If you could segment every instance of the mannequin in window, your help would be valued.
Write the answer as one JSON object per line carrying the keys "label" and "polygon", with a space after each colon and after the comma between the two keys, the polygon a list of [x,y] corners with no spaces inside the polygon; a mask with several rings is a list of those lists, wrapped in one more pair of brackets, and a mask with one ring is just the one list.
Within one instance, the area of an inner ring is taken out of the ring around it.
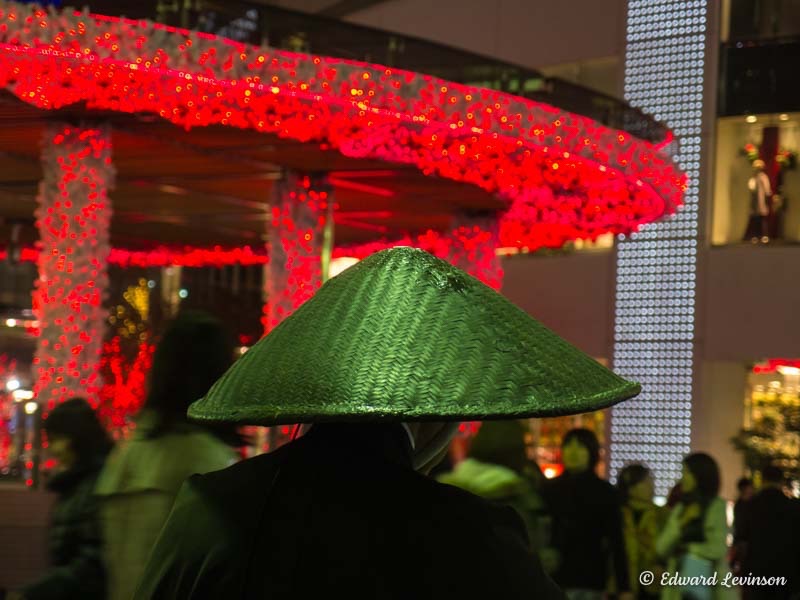
{"label": "mannequin in window", "polygon": [[758,159],[753,162],[753,173],[748,182],[748,188],[750,192],[751,202],[750,216],[744,237],[745,241],[749,239],[752,243],[769,243],[769,223],[770,205],[772,198],[772,193],[770,181],[765,169],[764,160]]}

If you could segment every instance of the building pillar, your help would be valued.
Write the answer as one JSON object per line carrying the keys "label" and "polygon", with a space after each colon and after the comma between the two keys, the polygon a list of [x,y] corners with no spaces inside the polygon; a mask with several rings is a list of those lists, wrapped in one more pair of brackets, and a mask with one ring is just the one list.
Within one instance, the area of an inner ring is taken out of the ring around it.
{"label": "building pillar", "polygon": [[323,259],[323,250],[329,253],[331,244],[325,244],[326,224],[329,218],[329,205],[332,200],[332,190],[324,176],[289,172],[275,184],[272,194],[271,213],[268,223],[268,263],[265,269],[265,302],[263,322],[265,333],[270,331],[313,295],[322,283],[323,264],[329,264],[330,256]]}
{"label": "building pillar", "polygon": [[[273,187],[267,236],[268,261],[264,270],[264,282],[265,302],[262,321],[266,335],[314,294],[323,282],[323,272],[328,270],[332,248],[332,189],[325,176],[292,172],[288,172]],[[284,426],[258,431],[258,451],[271,451],[291,440],[293,427]]]}
{"label": "building pillar", "polygon": [[611,411],[610,472],[612,483],[622,466],[639,461],[652,469],[656,480],[656,495],[665,496],[681,475],[681,462],[691,447],[693,399],[700,393],[698,362],[702,345],[696,321],[699,262],[698,250],[705,244],[701,192],[706,183],[714,102],[710,101],[717,72],[713,59],[719,38],[712,25],[716,20],[716,4],[707,0],[689,0],[666,12],[660,0],[628,0],[627,39],[625,59],[625,99],[668,125],[676,135],[679,153],[675,158],[689,180],[680,212],[660,222],[645,226],[617,245],[616,295],[613,366],[618,374],[641,383],[643,390],[638,397],[620,404]]}
{"label": "building pillar", "polygon": [[43,141],[42,162],[43,176],[37,197],[36,224],[39,234],[38,278],[33,295],[33,306],[40,327],[34,361],[35,397],[46,412],[73,396],[81,396],[96,405],[101,384],[99,368],[107,315],[102,303],[108,286],[109,228],[112,210],[108,192],[114,185],[115,172],[111,157],[112,146],[110,126],[57,124],[48,127]]}

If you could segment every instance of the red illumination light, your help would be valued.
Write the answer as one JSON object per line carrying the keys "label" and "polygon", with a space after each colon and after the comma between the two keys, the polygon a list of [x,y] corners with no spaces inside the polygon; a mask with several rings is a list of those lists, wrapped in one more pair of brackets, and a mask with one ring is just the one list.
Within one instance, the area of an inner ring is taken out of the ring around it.
{"label": "red illumination light", "polygon": [[294,173],[290,173],[285,179],[279,182],[274,191],[269,232],[269,259],[268,266],[269,274],[266,278],[266,302],[262,319],[265,333],[269,332],[314,294],[322,282],[321,256],[327,209],[332,199],[327,179]]}
{"label": "red illumination light", "polygon": [[131,360],[127,359],[122,351],[120,336],[116,336],[104,344],[100,369],[104,376],[104,382],[99,394],[99,404],[98,411],[102,421],[113,430],[121,430],[130,425],[130,420],[142,407],[146,394],[146,378],[151,366],[155,347],[148,343],[140,343],[135,357]]}
{"label": "red illumination light", "polygon": [[503,219],[499,237],[501,246],[525,247],[558,246],[574,238],[593,239],[604,233],[627,233],[678,208],[687,182],[669,157],[657,146],[548,105],[497,92],[376,65],[247,46],[218,37],[137,21],[64,11],[57,17],[37,16],[40,27],[32,29],[21,16],[36,16],[36,6],[7,4],[14,7],[0,18],[0,85],[34,106],[52,110],[84,101],[89,109],[153,113],[185,128],[216,124],[256,130],[332,148],[348,156],[409,164],[428,174],[473,184],[508,199],[511,210]]}
{"label": "red illumination light", "polygon": [[[100,384],[98,371],[105,318],[102,295],[107,286],[106,267],[109,252],[108,229],[111,213],[107,190],[113,184],[114,170],[110,163],[111,147],[110,130],[106,128],[79,128],[68,125],[53,125],[47,130],[42,153],[43,177],[37,198],[36,218],[40,237],[37,263],[39,275],[32,301],[39,326],[39,340],[34,361],[36,380],[33,392],[49,409],[71,397],[79,396],[96,402]],[[84,238],[76,236],[89,231],[91,243],[84,243]],[[74,324],[77,318],[82,326]]]}
{"label": "red illumination light", "polygon": [[495,254],[496,237],[492,232],[478,227],[459,227],[448,234],[430,230],[413,238],[407,237],[389,242],[385,241],[372,242],[355,246],[335,248],[332,254],[333,258],[352,257],[360,260],[378,251],[397,246],[410,246],[422,249],[463,269],[492,288],[499,290],[502,284],[503,272]]}
{"label": "red illumination light", "polygon": [[755,364],[753,367],[753,373],[758,374],[773,373],[779,371],[777,369],[786,367],[794,369],[800,369],[800,359],[774,358],[776,359],[768,359],[761,363]]}

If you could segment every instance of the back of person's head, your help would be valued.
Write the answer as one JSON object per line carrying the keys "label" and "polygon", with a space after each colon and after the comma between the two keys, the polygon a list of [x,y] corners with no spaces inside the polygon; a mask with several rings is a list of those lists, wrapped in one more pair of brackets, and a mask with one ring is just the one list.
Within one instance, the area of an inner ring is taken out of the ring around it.
{"label": "back of person's head", "polygon": [[583,446],[587,450],[589,458],[588,469],[593,471],[599,462],[600,452],[600,445],[596,434],[591,430],[584,428],[575,428],[570,430],[565,434],[561,444],[562,448],[572,442],[576,442]]}
{"label": "back of person's head", "polygon": [[765,485],[783,485],[785,479],[783,471],[778,467],[774,465],[769,465],[762,470],[762,480]]}
{"label": "back of person's head", "polygon": [[525,427],[517,420],[504,420],[502,421],[489,421],[483,422],[479,431],[475,437],[470,448],[469,456],[481,462],[494,464],[503,466],[520,473],[524,470],[528,462],[525,440]]}
{"label": "back of person's head", "polygon": [[110,437],[99,421],[95,411],[85,399],[76,397],[65,401],[52,410],[44,422],[43,426],[48,438],[61,437],[68,439],[77,463],[84,464],[103,458],[109,453],[113,445]]}
{"label": "back of person's head", "polygon": [[157,425],[150,434],[155,437],[187,421],[186,413],[190,404],[204,396],[215,381],[220,378],[231,365],[234,357],[234,343],[219,321],[204,312],[188,311],[181,314],[169,324],[158,344],[154,355],[145,407],[157,416]]}
{"label": "back of person's head", "polygon": [[618,472],[617,481],[617,486],[620,496],[621,501],[624,503],[630,499],[630,491],[632,488],[648,478],[651,474],[650,470],[644,464],[634,463],[626,466]]}
{"label": "back of person's head", "polygon": [[741,477],[737,482],[737,490],[739,494],[745,493],[747,489],[753,487],[753,482],[750,478],[746,477]]}
{"label": "back of person's head", "polygon": [[715,460],[709,455],[705,453],[694,453],[687,456],[683,462],[694,477],[696,481],[696,489],[698,494],[708,499],[718,496],[720,485],[720,473],[719,468]]}

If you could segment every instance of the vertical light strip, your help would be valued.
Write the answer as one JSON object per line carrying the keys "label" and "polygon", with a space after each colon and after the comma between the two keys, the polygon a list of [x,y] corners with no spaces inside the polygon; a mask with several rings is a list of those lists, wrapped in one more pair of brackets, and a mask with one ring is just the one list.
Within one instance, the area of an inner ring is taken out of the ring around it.
{"label": "vertical light strip", "polygon": [[680,476],[681,460],[690,447],[695,327],[695,300],[698,234],[698,202],[708,0],[628,0],[625,72],[625,99],[667,124],[678,137],[679,153],[675,158],[690,180],[683,207],[673,218],[646,227],[619,243],[617,255],[614,367],[619,373],[642,383],[644,392],[637,398],[621,404],[612,411],[610,461],[612,480],[625,464],[642,461],[653,470],[656,478],[656,493],[664,496]]}

